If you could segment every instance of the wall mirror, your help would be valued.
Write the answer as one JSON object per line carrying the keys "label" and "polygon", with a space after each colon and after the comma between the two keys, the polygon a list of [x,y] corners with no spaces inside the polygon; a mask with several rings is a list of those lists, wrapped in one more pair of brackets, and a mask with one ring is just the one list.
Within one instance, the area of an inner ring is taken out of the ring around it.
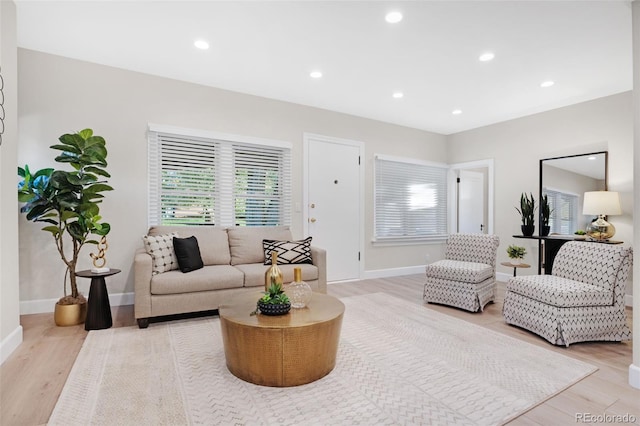
{"label": "wall mirror", "polygon": [[[584,192],[588,191],[607,190],[608,152],[606,151],[592,153],[582,154],[544,159],[540,160],[540,185],[539,190],[540,202],[543,195],[547,195],[552,212],[549,220],[550,235],[571,235],[580,230],[585,230],[588,223],[592,221],[594,217],[582,215]],[[542,223],[538,215],[538,224]],[[540,216],[540,210],[538,206],[538,213]],[[538,226],[538,230],[542,227]]]}

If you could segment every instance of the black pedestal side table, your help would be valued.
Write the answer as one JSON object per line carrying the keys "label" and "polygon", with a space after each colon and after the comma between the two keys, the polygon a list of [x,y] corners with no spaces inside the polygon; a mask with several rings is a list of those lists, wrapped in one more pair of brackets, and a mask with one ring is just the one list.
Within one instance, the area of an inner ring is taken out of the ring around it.
{"label": "black pedestal side table", "polygon": [[76,272],[77,277],[91,278],[91,281],[87,306],[87,313],[85,323],[85,330],[97,330],[110,328],[113,324],[105,278],[118,273],[122,271],[118,269],[110,269],[109,271],[100,273],[95,273],[90,270],[84,270]]}

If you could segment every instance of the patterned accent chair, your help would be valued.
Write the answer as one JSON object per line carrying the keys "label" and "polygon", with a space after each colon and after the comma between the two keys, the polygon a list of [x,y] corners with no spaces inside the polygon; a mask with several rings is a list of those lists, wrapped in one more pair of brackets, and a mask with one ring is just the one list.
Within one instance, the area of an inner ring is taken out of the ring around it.
{"label": "patterned accent chair", "polygon": [[425,303],[435,303],[448,305],[474,312],[482,311],[484,306],[495,299],[496,287],[495,279],[496,271],[496,259],[499,237],[495,235],[458,233],[450,235],[446,244],[445,259],[426,265],[426,283],[424,288],[423,299]]}
{"label": "patterned accent chair", "polygon": [[521,327],[541,336],[553,344],[569,346],[571,343],[583,341],[622,341],[631,339],[631,333],[627,323],[624,300],[626,282],[632,263],[632,249],[620,246],[589,242],[574,242],[565,243],[556,255],[551,275],[534,275],[513,277],[507,282],[503,311],[503,315],[507,323]]}

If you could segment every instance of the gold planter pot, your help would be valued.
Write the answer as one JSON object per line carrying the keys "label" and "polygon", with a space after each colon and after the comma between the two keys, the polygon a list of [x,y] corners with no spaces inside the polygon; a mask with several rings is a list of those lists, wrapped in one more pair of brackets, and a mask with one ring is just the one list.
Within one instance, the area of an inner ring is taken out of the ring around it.
{"label": "gold planter pot", "polygon": [[56,303],[54,313],[54,321],[57,326],[70,326],[85,323],[87,308],[87,302],[79,304],[63,305]]}

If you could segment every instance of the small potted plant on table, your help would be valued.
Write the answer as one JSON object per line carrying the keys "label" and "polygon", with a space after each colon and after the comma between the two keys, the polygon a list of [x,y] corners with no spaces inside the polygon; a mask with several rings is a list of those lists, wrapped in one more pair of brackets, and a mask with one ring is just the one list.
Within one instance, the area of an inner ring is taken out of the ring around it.
{"label": "small potted plant on table", "polygon": [[283,315],[289,312],[291,308],[291,304],[288,296],[284,292],[282,285],[278,283],[275,283],[270,285],[266,292],[264,294],[258,301],[256,310],[250,314],[253,315],[259,313],[270,316]]}
{"label": "small potted plant on table", "polygon": [[526,254],[526,248],[521,246],[514,245],[510,245],[507,249],[507,254],[510,259],[510,263],[514,265],[519,265]]}

